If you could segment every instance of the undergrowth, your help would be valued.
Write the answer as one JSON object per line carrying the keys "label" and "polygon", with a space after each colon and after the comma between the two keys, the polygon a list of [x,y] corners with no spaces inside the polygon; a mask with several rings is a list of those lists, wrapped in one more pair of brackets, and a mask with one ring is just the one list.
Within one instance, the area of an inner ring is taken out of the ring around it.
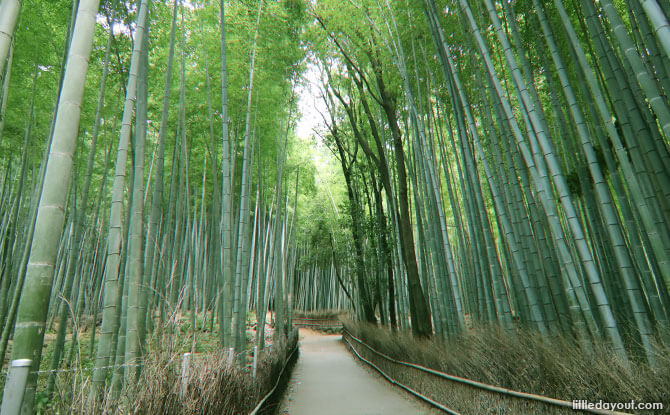
{"label": "undergrowth", "polygon": [[293,317],[296,318],[327,319],[336,319],[345,316],[348,312],[347,310],[329,309],[324,310],[315,310],[311,311],[293,310]]}
{"label": "undergrowth", "polygon": [[185,391],[182,389],[181,370],[176,368],[171,358],[160,353],[147,359],[153,363],[143,371],[143,387],[136,391],[136,397],[132,405],[132,412],[136,414],[215,414],[220,415],[249,413],[257,404],[274,386],[287,359],[297,345],[297,331],[287,339],[274,344],[262,354],[259,360],[256,378],[252,377],[251,367],[231,365],[224,353],[218,353],[193,362]]}
{"label": "undergrowth", "polygon": [[[92,404],[89,397],[91,370],[64,372],[59,375],[55,397],[37,410],[43,414],[104,414],[113,415],[130,414],[145,415],[209,414],[226,415],[249,413],[273,387],[288,357],[297,345],[298,335],[296,330],[286,339],[275,341],[271,338],[266,339],[268,346],[259,354],[256,377],[252,377],[253,344],[249,343],[246,352],[236,356],[234,363],[228,354],[218,346],[218,334],[198,329],[194,338],[188,327],[182,327],[184,321],[178,321],[172,330],[161,337],[155,334],[149,342],[149,348],[144,357],[145,364],[137,381],[128,381],[116,397],[109,390],[101,403]],[[193,351],[187,377],[182,380],[182,365],[184,352]],[[254,339],[253,332],[248,331],[247,336]],[[290,373],[290,363],[286,370]],[[248,328],[253,325],[248,321]]]}

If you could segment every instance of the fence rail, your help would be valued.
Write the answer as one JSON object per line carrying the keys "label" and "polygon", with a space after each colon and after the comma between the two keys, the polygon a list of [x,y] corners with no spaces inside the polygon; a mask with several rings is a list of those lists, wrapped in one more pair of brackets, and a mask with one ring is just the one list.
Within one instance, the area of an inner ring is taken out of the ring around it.
{"label": "fence rail", "polygon": [[343,338],[347,343],[353,352],[358,358],[372,367],[376,370],[389,382],[405,390],[415,396],[435,407],[451,415],[461,415],[459,412],[447,407],[432,399],[409,387],[395,380],[373,363],[361,356],[355,348],[344,335]]}
{"label": "fence rail", "polygon": [[299,348],[298,342],[288,356],[274,386],[259,402],[255,408],[248,415],[257,415],[263,407],[268,399],[273,395],[280,383],[284,373],[295,353]]}
{"label": "fence rail", "polygon": [[320,330],[327,329],[339,329],[343,328],[342,322],[334,318],[293,318],[293,322],[294,326],[301,328],[307,328]]}
{"label": "fence rail", "polygon": [[440,404],[412,389],[405,385],[400,384],[385,373],[373,363],[361,356],[353,345],[347,338],[347,336],[368,349],[376,355],[395,364],[415,369],[435,376],[443,379],[463,384],[483,390],[526,400],[540,402],[550,405],[588,413],[604,415],[631,415],[627,413],[597,409],[573,409],[573,402],[565,401],[540,395],[517,391],[441,372],[419,365],[398,360],[378,351],[360,339],[355,336],[344,327],[343,330],[343,338],[348,344],[356,356],[374,368],[384,376],[390,382],[404,389],[430,404],[447,413],[454,415],[461,415],[452,409]]}

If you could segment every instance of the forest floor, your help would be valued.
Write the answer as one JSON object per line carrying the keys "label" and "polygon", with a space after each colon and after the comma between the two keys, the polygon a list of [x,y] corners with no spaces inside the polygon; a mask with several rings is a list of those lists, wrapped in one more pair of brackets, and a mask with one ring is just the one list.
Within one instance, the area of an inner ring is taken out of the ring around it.
{"label": "forest floor", "polygon": [[390,385],[379,375],[362,366],[346,349],[341,339],[341,335],[324,335],[308,329],[300,329],[300,356],[292,375],[287,391],[280,408],[279,414],[301,415],[314,414],[328,415],[381,414],[387,415],[426,414],[436,414],[437,412],[411,397],[405,392]]}

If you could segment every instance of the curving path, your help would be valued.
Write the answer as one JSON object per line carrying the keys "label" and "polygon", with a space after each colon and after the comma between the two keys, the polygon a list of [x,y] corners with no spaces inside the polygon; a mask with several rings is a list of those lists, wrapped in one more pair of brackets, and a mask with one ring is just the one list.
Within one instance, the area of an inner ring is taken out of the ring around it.
{"label": "curving path", "polygon": [[294,369],[287,393],[281,407],[280,414],[301,415],[386,415],[435,414],[439,413],[412,398],[405,392],[392,386],[380,376],[362,367],[346,349],[341,340],[341,335],[322,335],[306,329],[300,329],[300,357]]}

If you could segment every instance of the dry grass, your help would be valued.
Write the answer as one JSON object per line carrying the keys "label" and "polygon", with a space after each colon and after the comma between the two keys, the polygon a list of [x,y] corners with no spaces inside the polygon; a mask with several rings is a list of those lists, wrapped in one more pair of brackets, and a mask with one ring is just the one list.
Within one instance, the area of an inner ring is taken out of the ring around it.
{"label": "dry grass", "polygon": [[190,372],[186,394],[181,394],[181,371],[165,356],[160,355],[150,360],[153,364],[144,371],[144,387],[140,389],[133,407],[133,414],[230,414],[249,413],[262,398],[274,385],[286,359],[297,343],[297,336],[295,332],[288,340],[279,342],[262,354],[258,365],[257,376],[253,380],[249,366],[242,368],[229,364],[223,352],[195,360]]}
{"label": "dry grass", "polygon": [[[125,386],[118,400],[108,399],[92,408],[86,396],[87,382],[79,383],[78,388],[66,392],[73,399],[63,399],[57,407],[50,408],[49,413],[107,414],[170,415],[183,414],[187,415],[204,414],[228,415],[249,413],[257,404],[274,386],[287,358],[296,346],[299,338],[295,330],[288,339],[280,341],[265,349],[259,356],[256,378],[252,378],[252,371],[249,365],[240,366],[229,362],[228,357],[224,352],[194,354],[186,383],[186,389],[182,390],[182,347],[177,343],[154,348],[145,358],[146,364],[138,381]],[[286,373],[290,373],[290,363]],[[252,356],[248,356],[249,363]]]}
{"label": "dry grass", "polygon": [[[534,332],[508,332],[495,327],[474,329],[447,343],[434,340],[416,340],[409,333],[395,332],[360,323],[346,322],[346,327],[354,334],[376,349],[399,360],[410,362],[451,374],[511,389],[543,395],[564,400],[585,399],[590,401],[625,402],[632,400],[643,402],[663,402],[667,409],[670,402],[670,346],[659,346],[659,368],[653,369],[638,363],[629,367],[622,363],[606,345],[596,345],[593,355],[585,355],[571,342],[565,339],[547,339]],[[357,350],[399,380],[466,414],[497,413],[567,413],[563,410],[542,409],[513,398],[502,397],[428,375],[412,369],[386,362],[358,344]]]}
{"label": "dry grass", "polygon": [[348,318],[348,311],[344,310],[328,309],[330,310],[303,311],[297,310],[293,310],[294,323],[296,327],[305,328],[326,334],[338,334],[342,333],[342,328],[341,321]]}
{"label": "dry grass", "polygon": [[173,370],[173,366],[170,361],[158,360],[159,364],[154,364],[144,372],[146,385],[139,393],[133,412],[139,414],[234,414],[250,412],[261,398],[273,387],[286,358],[295,345],[296,339],[295,335],[292,342],[283,342],[263,354],[260,360],[256,379],[252,378],[249,368],[240,368],[229,364],[223,354],[213,356],[195,361],[188,379],[187,391],[182,396],[180,371]]}
{"label": "dry grass", "polygon": [[328,309],[326,310],[319,310],[309,311],[293,310],[293,317],[298,318],[325,319],[336,319],[344,316],[348,314],[348,310]]}

